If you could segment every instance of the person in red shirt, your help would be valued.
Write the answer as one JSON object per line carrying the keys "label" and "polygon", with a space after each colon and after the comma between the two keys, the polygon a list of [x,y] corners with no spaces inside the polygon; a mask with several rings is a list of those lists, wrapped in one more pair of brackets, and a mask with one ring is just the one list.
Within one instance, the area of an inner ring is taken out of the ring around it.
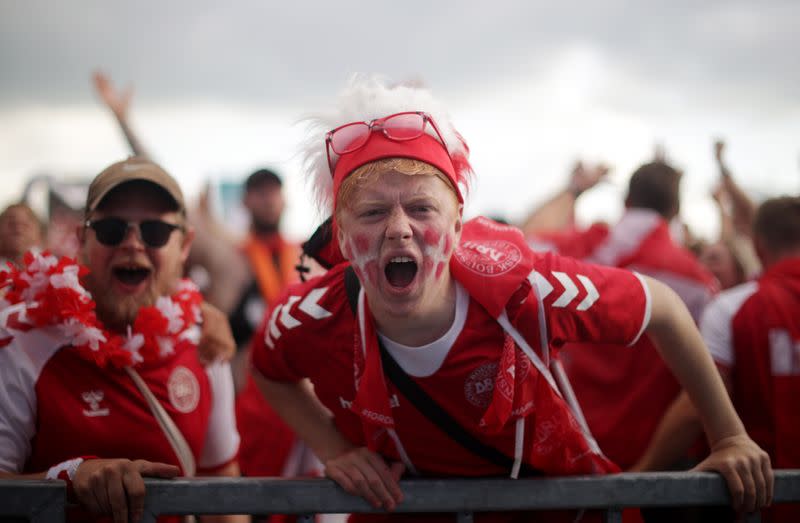
{"label": "person in red shirt", "polygon": [[[758,208],[753,229],[755,246],[765,271],[757,280],[740,285],[723,292],[709,305],[702,318],[701,332],[729,390],[736,408],[749,434],[769,455],[776,468],[800,468],[800,419],[797,415],[796,399],[800,389],[800,325],[797,320],[800,315],[800,197],[784,197],[767,200]],[[681,453],[702,428],[697,414],[687,396],[683,393],[671,406],[637,468],[641,470],[654,470]],[[799,521],[800,509],[797,505],[779,505],[763,513],[764,521]]]}
{"label": "person in red shirt", "polygon": [[112,516],[115,522],[140,519],[144,500],[143,476],[167,477],[196,474],[238,476],[238,435],[233,414],[233,386],[228,363],[216,362],[204,365],[198,355],[202,298],[194,284],[179,278],[192,240],[192,229],[186,225],[183,195],[177,183],[161,167],[145,159],[134,157],[107,167],[90,184],[85,210],[85,223],[77,232],[86,269],[66,258],[59,259],[46,253],[27,255],[24,266],[0,273],[0,286],[5,291],[0,309],[0,478],[66,479],[81,505],[96,515]]}
{"label": "person in red shirt", "polygon": [[[244,185],[243,203],[250,215],[250,233],[241,248],[250,268],[249,281],[243,286],[236,304],[229,317],[235,340],[240,349],[234,361],[234,378],[239,388],[236,399],[236,412],[238,427],[241,437],[240,462],[243,476],[294,477],[320,474],[320,464],[310,451],[270,406],[258,389],[249,371],[249,349],[253,335],[267,310],[278,302],[289,286],[300,282],[296,268],[301,252],[299,246],[286,240],[281,234],[279,228],[285,204],[281,179],[270,169],[259,169],[249,176]],[[280,517],[273,516],[272,521],[282,521]]]}
{"label": "person in red shirt", "polygon": [[[294,289],[270,312],[252,350],[256,379],[268,400],[324,462],[326,474],[347,490],[390,512],[403,500],[398,481],[403,473],[422,476],[554,475],[614,472],[618,470],[599,450],[561,392],[560,377],[550,369],[551,350],[571,341],[632,344],[645,332],[658,342],[665,359],[697,403],[715,449],[700,468],[720,470],[732,485],[746,483],[748,500],[770,498],[772,478],[767,455],[750,440],[737,417],[688,312],[674,292],[653,279],[622,270],[591,265],[555,255],[533,253],[518,230],[483,218],[466,221],[461,216],[470,169],[466,144],[427,90],[403,85],[388,86],[376,77],[355,77],[336,112],[314,123],[320,133],[310,140],[306,158],[320,202],[333,212],[332,238],[342,257],[326,274]],[[744,493],[734,491],[734,503],[741,505]]]}
{"label": "person in red shirt", "polygon": [[[240,435],[239,462],[242,474],[249,477],[319,475],[319,462],[266,402],[250,376],[248,366],[250,341],[267,308],[273,306],[289,285],[299,282],[299,277],[295,269],[300,253],[299,247],[285,239],[279,231],[285,204],[280,176],[268,169],[258,169],[245,180],[242,202],[250,217],[250,231],[242,246],[231,240],[227,231],[216,222],[208,206],[208,192],[190,217],[196,234],[188,259],[189,274],[207,274],[203,290],[207,299],[226,311],[238,351],[231,364],[236,391],[235,410],[238,429]],[[96,92],[114,116],[133,153],[139,156],[148,156],[143,144],[128,120],[133,90],[118,91],[104,73],[97,72],[92,76]],[[273,515],[273,521],[282,519]]]}
{"label": "person in red shirt", "polygon": [[[669,223],[678,215],[680,173],[661,160],[641,165],[631,176],[623,216],[614,226],[596,224],[585,230],[570,229],[552,232],[536,232],[529,239],[538,250],[548,249],[592,263],[629,269],[652,277],[669,286],[682,300],[697,323],[705,306],[717,290],[713,275],[703,267],[693,254],[672,239]],[[678,382],[662,360],[651,339],[645,335],[632,347],[621,345],[607,347],[600,351],[581,343],[565,345],[559,354],[592,433],[605,454],[624,469],[633,466],[640,457],[665,411],[681,390]],[[601,173],[594,176],[582,176],[591,180],[599,180]],[[580,176],[573,174],[573,186]]]}

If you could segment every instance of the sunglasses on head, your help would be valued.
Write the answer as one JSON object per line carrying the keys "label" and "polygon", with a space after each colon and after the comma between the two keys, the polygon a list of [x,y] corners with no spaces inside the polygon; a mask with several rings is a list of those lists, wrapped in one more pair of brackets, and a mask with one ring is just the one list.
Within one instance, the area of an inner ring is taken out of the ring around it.
{"label": "sunglasses on head", "polygon": [[183,230],[183,226],[165,222],[160,220],[146,220],[139,222],[128,222],[122,219],[113,217],[85,221],[84,227],[94,229],[97,240],[102,244],[108,246],[116,246],[122,243],[131,227],[138,229],[141,241],[147,246],[153,248],[163,247],[168,241],[173,231],[177,229]]}
{"label": "sunglasses on head", "polygon": [[380,129],[386,138],[400,142],[412,140],[420,137],[425,133],[426,125],[430,123],[441,143],[446,147],[437,125],[428,113],[417,111],[411,112],[401,112],[367,122],[366,121],[349,123],[333,129],[326,134],[326,150],[329,167],[332,177],[334,172],[334,166],[331,157],[331,151],[340,156],[354,152],[362,148],[368,143],[373,131]]}

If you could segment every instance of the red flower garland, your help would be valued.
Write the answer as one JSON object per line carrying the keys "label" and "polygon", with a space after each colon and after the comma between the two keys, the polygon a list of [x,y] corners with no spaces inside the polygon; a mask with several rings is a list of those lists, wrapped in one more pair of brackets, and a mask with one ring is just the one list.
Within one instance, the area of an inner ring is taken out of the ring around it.
{"label": "red flower garland", "polygon": [[7,269],[0,269],[0,348],[10,343],[16,334],[35,328],[56,327],[79,355],[103,368],[110,366],[118,368],[156,361],[197,343],[197,325],[201,318],[199,307],[203,299],[196,286],[190,280],[182,280],[178,291],[172,297],[159,297],[155,305],[141,308],[126,336],[107,331],[95,315],[95,302],[79,282],[89,271],[74,260],[64,257],[58,259],[46,252],[39,254],[30,252],[25,254],[23,267],[18,268],[9,263]]}

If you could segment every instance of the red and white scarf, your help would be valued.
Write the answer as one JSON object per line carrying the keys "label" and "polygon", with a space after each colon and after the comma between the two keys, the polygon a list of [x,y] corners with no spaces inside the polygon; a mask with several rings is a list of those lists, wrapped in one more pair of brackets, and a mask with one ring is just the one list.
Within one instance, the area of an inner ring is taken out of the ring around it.
{"label": "red and white scarf", "polygon": [[160,296],[154,305],[141,308],[133,324],[124,335],[108,331],[97,318],[91,294],[80,284],[80,278],[88,273],[87,269],[68,257],[57,258],[45,252],[39,254],[30,252],[25,255],[23,267],[9,266],[0,270],[0,349],[10,343],[15,336],[32,329],[51,328],[63,337],[65,345],[71,346],[79,355],[103,368],[110,366],[118,369],[158,361],[190,346],[196,346],[199,339],[200,305],[203,299],[195,285],[190,280],[182,280],[176,293],[170,297]]}
{"label": "red and white scarf", "polygon": [[[524,339],[512,337],[506,329],[495,383],[502,381],[512,385],[508,387],[494,387],[493,395],[477,429],[487,434],[497,434],[513,421],[517,424],[516,462],[527,451],[527,463],[548,474],[575,474],[619,471],[617,467],[593,449],[557,388],[544,361],[548,360],[545,347],[541,356],[532,353]],[[506,309],[512,307],[515,296],[533,269],[534,259],[519,230],[481,218],[464,223],[460,244],[450,262],[451,274],[477,302],[502,324],[508,321]],[[363,293],[356,318],[358,325],[354,347],[354,373],[356,393],[351,409],[361,418],[368,447],[376,451],[383,445],[386,434],[391,438],[406,465],[410,465],[397,435],[391,410],[387,385],[381,362],[377,336],[366,297]],[[538,316],[538,300],[528,299],[520,305],[513,321],[535,321]],[[536,416],[532,450],[522,449],[524,419],[535,412]],[[532,361],[540,372],[514,372]],[[527,355],[517,347],[518,343],[525,344]]]}

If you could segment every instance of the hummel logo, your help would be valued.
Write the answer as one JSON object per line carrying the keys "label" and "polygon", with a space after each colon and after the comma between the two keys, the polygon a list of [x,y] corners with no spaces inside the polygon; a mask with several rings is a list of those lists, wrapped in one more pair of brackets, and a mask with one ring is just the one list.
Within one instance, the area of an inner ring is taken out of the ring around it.
{"label": "hummel logo", "polygon": [[[557,271],[551,271],[551,274],[562,284],[564,291],[551,306],[558,308],[564,308],[571,304],[581,291],[570,276],[563,272]],[[600,295],[597,290],[592,281],[585,275],[578,274],[574,275],[586,291],[586,295],[582,301],[576,306],[576,311],[584,311],[589,309],[599,299]],[[554,289],[553,285],[542,275],[534,270],[529,274],[528,279],[536,288],[538,299],[543,301]]]}
{"label": "hummel logo", "polygon": [[275,340],[278,340],[282,334],[281,327],[285,330],[290,330],[302,325],[305,319],[301,314],[296,317],[292,315],[292,310],[297,302],[301,303],[296,308],[312,319],[319,320],[329,317],[333,314],[324,308],[318,303],[327,291],[329,287],[322,287],[324,288],[314,289],[307,294],[301,301],[301,296],[289,296],[285,304],[275,307],[272,312],[264,337],[265,344],[271,349],[275,349]]}
{"label": "hummel logo", "polygon": [[[348,410],[352,410],[352,400],[345,400],[343,397],[339,396],[340,405],[343,409]],[[399,399],[397,394],[393,394],[391,398],[389,398],[390,408],[396,408],[400,406]]]}
{"label": "hummel logo", "polygon": [[100,408],[100,402],[102,402],[104,398],[104,392],[101,390],[94,390],[83,392],[81,396],[84,402],[86,402],[89,406],[89,410],[85,409],[83,411],[84,416],[91,417],[108,416],[110,412],[108,408]]}

